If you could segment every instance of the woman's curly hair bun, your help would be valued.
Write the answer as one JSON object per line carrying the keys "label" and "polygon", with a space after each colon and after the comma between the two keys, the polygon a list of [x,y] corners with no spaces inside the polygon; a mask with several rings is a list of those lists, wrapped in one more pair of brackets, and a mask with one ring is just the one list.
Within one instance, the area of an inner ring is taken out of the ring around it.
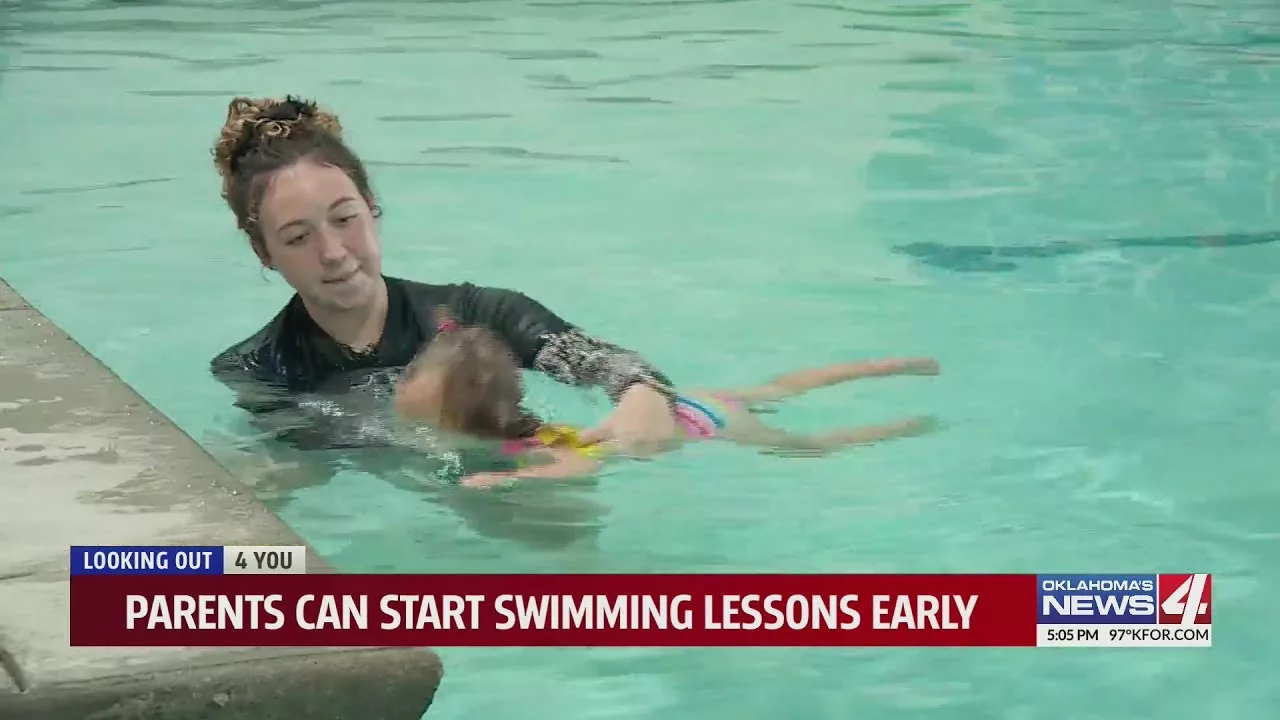
{"label": "woman's curly hair bun", "polygon": [[320,132],[330,134],[337,139],[341,138],[342,129],[337,116],[320,108],[315,102],[289,95],[284,98],[258,98],[236,97],[229,103],[225,122],[213,150],[214,162],[226,185],[235,173],[240,159],[276,138],[285,138],[296,133]]}

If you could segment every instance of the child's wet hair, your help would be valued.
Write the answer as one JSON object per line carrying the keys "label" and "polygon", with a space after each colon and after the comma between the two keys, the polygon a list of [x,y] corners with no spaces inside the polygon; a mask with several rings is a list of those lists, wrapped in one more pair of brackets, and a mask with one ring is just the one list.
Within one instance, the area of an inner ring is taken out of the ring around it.
{"label": "child's wet hair", "polygon": [[521,370],[515,355],[498,336],[484,328],[457,326],[446,308],[437,308],[439,330],[434,338],[410,364],[405,375],[406,382],[426,370],[439,373],[441,382],[440,419],[444,429],[492,439],[514,439],[532,435],[542,423],[522,408],[524,393]]}

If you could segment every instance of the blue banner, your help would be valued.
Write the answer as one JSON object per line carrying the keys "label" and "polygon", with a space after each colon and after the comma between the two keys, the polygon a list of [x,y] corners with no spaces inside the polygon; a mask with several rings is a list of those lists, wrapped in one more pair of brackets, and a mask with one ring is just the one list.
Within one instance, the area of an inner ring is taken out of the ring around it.
{"label": "blue banner", "polygon": [[1043,625],[1092,624],[1117,624],[1121,625],[1158,624],[1158,576],[1154,574],[1139,574],[1129,575],[1109,574],[1105,575],[1037,575],[1037,623]]}
{"label": "blue banner", "polygon": [[70,575],[223,575],[223,551],[221,546],[71,546]]}

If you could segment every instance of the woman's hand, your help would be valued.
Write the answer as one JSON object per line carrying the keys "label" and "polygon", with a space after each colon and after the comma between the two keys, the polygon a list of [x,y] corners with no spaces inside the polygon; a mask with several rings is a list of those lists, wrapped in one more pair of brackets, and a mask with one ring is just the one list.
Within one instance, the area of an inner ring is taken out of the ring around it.
{"label": "woman's hand", "polygon": [[602,423],[579,434],[584,443],[612,442],[617,444],[622,453],[639,456],[652,455],[659,452],[678,435],[679,426],[666,396],[646,385],[635,384],[623,393],[618,403]]}
{"label": "woman's hand", "polygon": [[466,487],[487,488],[509,485],[520,479],[532,479],[555,480],[589,476],[600,468],[600,461],[580,455],[575,449],[555,448],[537,451],[532,454],[534,459],[550,457],[550,462],[526,467],[513,471],[503,471],[476,473],[468,476],[462,480],[461,484]]}

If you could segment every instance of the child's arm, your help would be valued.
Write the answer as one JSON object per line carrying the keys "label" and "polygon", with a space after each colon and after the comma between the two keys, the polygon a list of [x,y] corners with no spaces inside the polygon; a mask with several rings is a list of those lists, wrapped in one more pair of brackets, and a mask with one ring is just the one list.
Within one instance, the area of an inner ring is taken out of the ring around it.
{"label": "child's arm", "polygon": [[597,459],[586,457],[573,449],[557,448],[538,451],[531,456],[550,456],[550,462],[513,471],[479,473],[468,476],[461,481],[463,485],[469,487],[491,487],[505,484],[521,479],[564,479],[591,475],[600,468],[601,462]]}

